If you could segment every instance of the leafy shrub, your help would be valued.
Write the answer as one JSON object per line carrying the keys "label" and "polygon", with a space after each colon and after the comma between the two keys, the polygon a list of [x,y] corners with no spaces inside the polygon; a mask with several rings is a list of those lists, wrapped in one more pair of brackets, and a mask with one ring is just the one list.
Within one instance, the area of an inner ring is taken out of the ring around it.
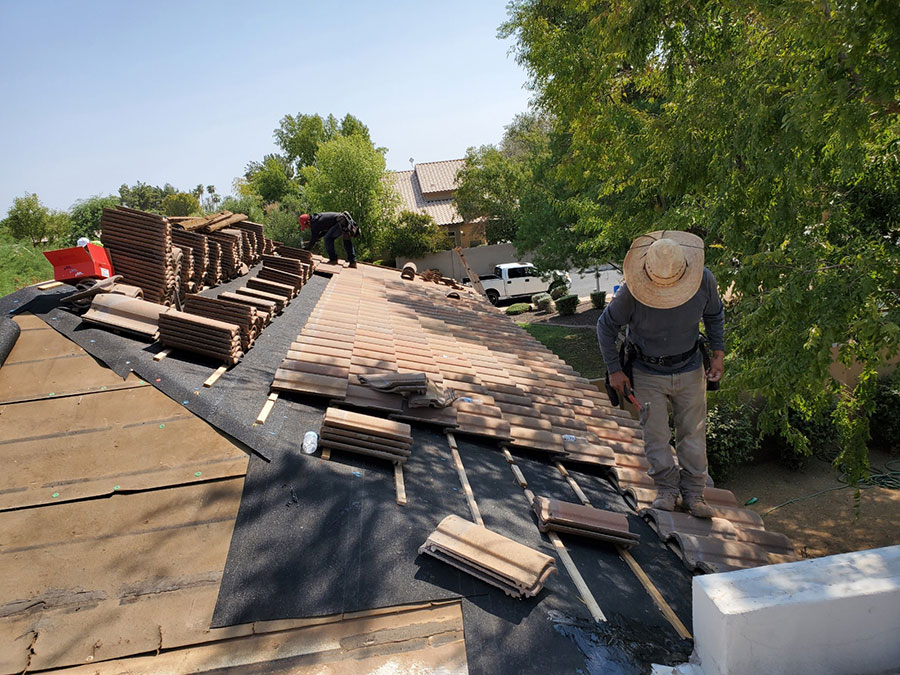
{"label": "leafy shrub", "polygon": [[552,297],[547,293],[540,293],[532,296],[532,301],[539,311],[550,311],[553,301]]}
{"label": "leafy shrub", "polygon": [[721,402],[709,408],[707,415],[707,454],[710,474],[717,482],[731,475],[736,468],[753,460],[759,449],[760,441],[755,425],[755,415],[751,405]]}
{"label": "leafy shrub", "polygon": [[507,308],[505,311],[506,315],[512,316],[519,315],[530,311],[532,306],[528,303],[515,303]]}
{"label": "leafy shrub", "polygon": [[564,295],[556,300],[556,305],[559,315],[573,315],[575,312],[578,305],[579,299],[577,295],[571,294],[573,295]]}
{"label": "leafy shrub", "polygon": [[594,308],[602,310],[605,306],[606,302],[606,291],[595,291],[590,293],[591,302]]}
{"label": "leafy shrub", "polygon": [[891,377],[880,378],[878,382],[875,397],[875,407],[870,417],[870,447],[890,452],[894,454],[900,453],[900,376],[896,373]]}
{"label": "leafy shrub", "polygon": [[559,275],[555,273],[552,276],[552,280],[549,285],[548,289],[551,293],[555,289],[559,288],[563,288],[567,290],[569,285],[565,277]]}
{"label": "leafy shrub", "polygon": [[552,299],[557,300],[564,296],[568,293],[568,289],[564,283],[551,288],[549,292]]}

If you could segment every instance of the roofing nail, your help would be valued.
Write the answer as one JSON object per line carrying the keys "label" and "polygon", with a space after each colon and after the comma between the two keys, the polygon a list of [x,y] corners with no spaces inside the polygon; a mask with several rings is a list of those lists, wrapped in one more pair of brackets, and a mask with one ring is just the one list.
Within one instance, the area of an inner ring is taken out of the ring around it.
{"label": "roofing nail", "polygon": [[183,403],[184,405],[188,405],[189,404],[189,400],[184,400]]}
{"label": "roofing nail", "polygon": [[194,473],[195,477],[200,477],[202,473],[203,472],[198,471]]}
{"label": "roofing nail", "polygon": [[160,378],[156,378],[155,382],[156,381],[157,382],[161,382],[161,379]]}
{"label": "roofing nail", "polygon": [[52,498],[56,498],[59,497],[60,493],[58,492],[56,492],[52,494]]}
{"label": "roofing nail", "polygon": [[119,485],[115,485],[113,488],[114,491],[116,491],[120,489],[120,487]]}
{"label": "roofing nail", "polygon": [[159,427],[160,429],[164,429],[165,428],[165,424],[160,424]]}

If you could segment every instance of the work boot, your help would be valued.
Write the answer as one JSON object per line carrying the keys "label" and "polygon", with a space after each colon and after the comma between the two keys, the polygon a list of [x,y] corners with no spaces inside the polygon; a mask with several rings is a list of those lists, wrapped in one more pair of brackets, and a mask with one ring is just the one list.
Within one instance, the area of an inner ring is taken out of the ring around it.
{"label": "work boot", "polygon": [[707,503],[702,495],[685,495],[683,499],[684,505],[693,516],[700,518],[712,518],[715,514],[714,509]]}
{"label": "work boot", "polygon": [[329,259],[327,262],[328,265],[336,265],[340,262],[336,259]]}
{"label": "work boot", "polygon": [[669,490],[659,490],[651,506],[651,508],[663,511],[673,511],[675,507],[678,495],[677,493]]}
{"label": "work boot", "polygon": [[357,268],[357,264],[356,261],[350,261],[348,265],[349,268]]}

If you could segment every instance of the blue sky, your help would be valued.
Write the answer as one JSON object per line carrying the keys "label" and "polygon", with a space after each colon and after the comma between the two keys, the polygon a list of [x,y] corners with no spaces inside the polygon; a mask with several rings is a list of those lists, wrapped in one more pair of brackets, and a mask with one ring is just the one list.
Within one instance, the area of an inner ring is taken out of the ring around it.
{"label": "blue sky", "polygon": [[67,209],[77,199],[97,194],[115,194],[123,182],[171,183],[183,189],[212,184],[224,195],[248,162],[276,150],[271,133],[285,113],[354,114],[369,126],[374,143],[388,148],[388,170],[409,169],[409,158],[423,162],[462,157],[467,147],[497,142],[514,115],[527,109],[526,75],[509,54],[510,42],[496,39],[497,28],[506,18],[505,2],[336,2],[173,2],[0,0],[0,219],[18,195],[35,191],[50,208]]}

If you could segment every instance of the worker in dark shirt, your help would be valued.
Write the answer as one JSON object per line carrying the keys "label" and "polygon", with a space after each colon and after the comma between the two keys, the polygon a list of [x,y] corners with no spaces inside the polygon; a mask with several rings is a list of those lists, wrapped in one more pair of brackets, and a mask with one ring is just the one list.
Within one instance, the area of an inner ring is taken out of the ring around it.
{"label": "worker in dark shirt", "polygon": [[359,229],[348,213],[324,212],[323,213],[307,214],[300,215],[298,220],[302,231],[310,228],[311,234],[310,241],[303,247],[307,250],[311,250],[318,241],[323,238],[328,258],[328,264],[336,265],[338,261],[335,246],[335,240],[341,236],[349,267],[353,268],[357,267],[354,247],[352,239],[359,233]]}
{"label": "worker in dark shirt", "polygon": [[[623,267],[625,281],[598,321],[598,337],[611,388],[624,398],[626,386],[632,390],[638,402],[650,403],[643,431],[644,448],[658,493],[651,507],[672,512],[680,494],[683,505],[696,517],[710,518],[715,512],[705,501],[703,491],[707,481],[706,426],[706,399],[707,381],[718,382],[724,369],[724,312],[714,275],[704,265],[704,242],[693,234],[677,231],[657,231],[637,238],[626,256]],[[710,348],[709,368],[705,369],[700,350],[699,322],[703,320]],[[627,327],[626,342],[629,364],[622,364],[615,340],[623,326]],[[671,406],[675,424],[675,453],[670,444],[669,411]]]}

